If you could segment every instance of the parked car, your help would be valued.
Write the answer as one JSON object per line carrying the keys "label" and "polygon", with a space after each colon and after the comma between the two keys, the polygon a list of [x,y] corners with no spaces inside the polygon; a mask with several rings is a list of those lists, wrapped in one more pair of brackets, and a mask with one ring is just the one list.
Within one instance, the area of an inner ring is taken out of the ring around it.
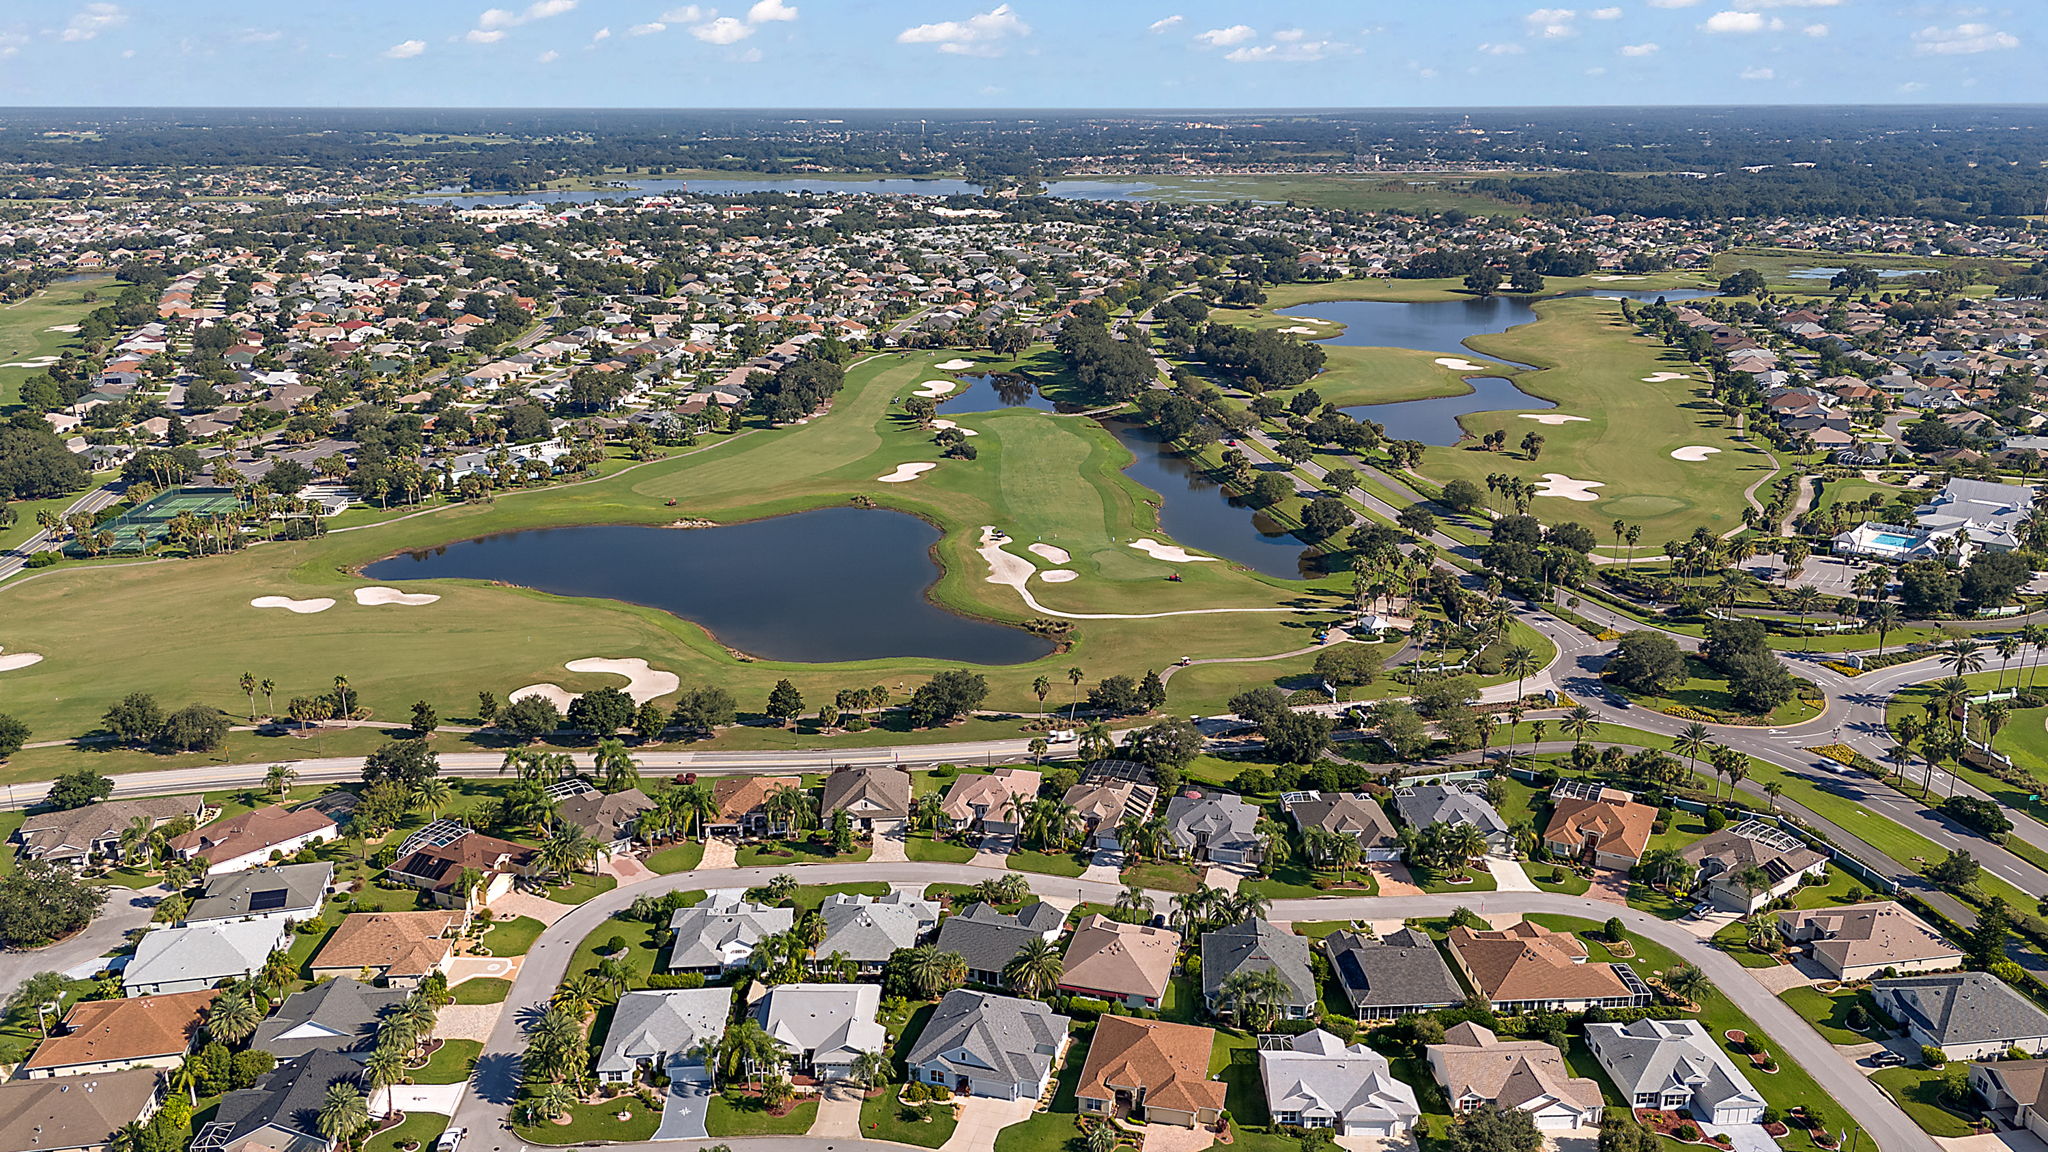
{"label": "parked car", "polygon": [[1894,1051],[1887,1049],[1876,1053],[1869,1059],[1873,1067],[1882,1068],[1906,1065],[1907,1061],[1905,1057]]}
{"label": "parked car", "polygon": [[451,1127],[443,1132],[436,1142],[436,1152],[456,1152],[466,1135],[466,1128],[458,1127]]}

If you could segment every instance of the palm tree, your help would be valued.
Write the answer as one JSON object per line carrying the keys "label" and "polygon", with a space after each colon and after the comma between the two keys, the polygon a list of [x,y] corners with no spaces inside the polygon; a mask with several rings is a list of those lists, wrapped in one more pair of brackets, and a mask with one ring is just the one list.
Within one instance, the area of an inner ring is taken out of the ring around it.
{"label": "palm tree", "polygon": [[1806,632],[1805,648],[1810,648],[1811,632],[1806,630],[1804,626],[1814,610],[1818,608],[1822,602],[1824,596],[1816,589],[1805,585],[1792,592],[1789,598],[1789,605],[1799,616],[1803,632]]}
{"label": "palm tree", "polygon": [[924,945],[913,949],[908,968],[908,975],[912,985],[923,998],[935,999],[947,992],[964,984],[968,973],[966,962],[959,953],[940,950],[934,945]]}
{"label": "palm tree", "polygon": [[1883,655],[1886,638],[1890,631],[1896,630],[1903,621],[1899,607],[1889,602],[1883,602],[1876,605],[1868,614],[1867,618],[1872,628],[1877,632],[1879,638],[1878,657]]}
{"label": "palm tree", "polygon": [[1771,883],[1770,875],[1760,867],[1753,865],[1737,870],[1732,879],[1745,891],[1749,904],[1754,904],[1757,893],[1769,890]]}
{"label": "palm tree", "polygon": [[145,814],[140,814],[133,817],[120,834],[119,840],[124,860],[131,862],[146,862],[150,851],[150,842],[155,829],[154,819]]}
{"label": "palm tree", "polygon": [[537,853],[540,864],[551,873],[565,877],[588,864],[594,866],[602,847],[579,826],[564,824],[555,829],[541,845]]}
{"label": "palm tree", "polygon": [[1133,886],[1122,889],[1113,906],[1113,918],[1128,922],[1141,922],[1151,915],[1155,906],[1153,898],[1142,889]]}
{"label": "palm tree", "polygon": [[331,1143],[339,1143],[367,1124],[369,1117],[366,1098],[360,1089],[343,1082],[329,1084],[318,1109],[315,1122],[319,1134]]}
{"label": "palm tree", "polygon": [[1981,671],[1984,665],[1981,642],[1963,637],[1954,637],[1946,645],[1942,661],[1957,676]]}
{"label": "palm tree", "polygon": [[300,773],[288,764],[273,764],[266,770],[265,781],[266,790],[273,796],[283,797]]}
{"label": "palm tree", "polygon": [[851,1076],[854,1081],[866,1087],[873,1087],[888,1083],[893,1075],[893,1063],[885,1052],[859,1052],[851,1063]]}
{"label": "palm tree", "polygon": [[1712,733],[1703,723],[1693,722],[1688,724],[1674,740],[1675,747],[1687,756],[1689,771],[1696,771],[1697,758],[1705,752],[1712,742]]}
{"label": "palm tree", "polygon": [[1096,719],[1081,727],[1078,739],[1080,754],[1087,759],[1102,759],[1110,755],[1116,747],[1116,738],[1106,722]]}
{"label": "palm tree", "polygon": [[1522,645],[1513,645],[1506,649],[1502,661],[1502,671],[1516,678],[1516,690],[1515,699],[1518,703],[1524,696],[1523,688],[1526,677],[1539,669],[1541,665],[1536,653],[1529,647]]}
{"label": "palm tree", "polygon": [[765,1030],[753,1015],[743,1015],[737,1022],[727,1028],[719,1044],[717,1067],[731,1080],[757,1076],[764,1070],[779,1068],[788,1060],[789,1053],[784,1044]]}
{"label": "palm tree", "polygon": [[2002,660],[1998,682],[1998,688],[2003,689],[2006,672],[2014,657],[2018,655],[2023,647],[2023,642],[2019,635],[2009,633],[1999,638],[1995,644],[1995,650]]}
{"label": "palm tree", "polygon": [[250,997],[237,991],[222,993],[213,1001],[207,1013],[206,1028],[209,1035],[229,1045],[237,1045],[253,1034],[265,1016],[263,1011]]}
{"label": "palm tree", "polygon": [[1697,1005],[1712,985],[1698,967],[1682,962],[1673,966],[1665,975],[1665,983],[1672,993],[1691,1003]]}
{"label": "palm tree", "polygon": [[1636,867],[1649,882],[1663,886],[1666,891],[1670,890],[1675,879],[1685,873],[1689,866],[1678,849],[1667,846],[1656,846],[1645,851]]}
{"label": "palm tree", "polygon": [[409,802],[415,807],[436,816],[452,801],[454,793],[450,780],[437,776],[423,777],[413,785],[408,797]]}
{"label": "palm tree", "polygon": [[625,743],[615,737],[599,741],[594,753],[593,765],[600,778],[602,789],[607,792],[618,792],[639,786],[640,776],[637,764],[628,752]]}
{"label": "palm tree", "polygon": [[1774,812],[1777,798],[1784,789],[1783,783],[1775,778],[1764,782],[1762,788],[1770,803],[1770,807]]}
{"label": "palm tree", "polygon": [[[403,1081],[406,1069],[404,1055],[396,1049],[379,1047],[364,1061],[363,1078],[370,1091],[373,1103],[378,1094]],[[388,1111],[388,1106],[378,1111]]]}
{"label": "palm tree", "polygon": [[1044,998],[1056,989],[1063,974],[1063,962],[1059,947],[1042,938],[1033,938],[1024,945],[1003,968],[1002,975],[1006,986],[1020,995],[1036,999]]}
{"label": "palm tree", "polygon": [[1273,969],[1264,967],[1247,967],[1234,972],[1221,983],[1217,995],[1218,1011],[1248,1030],[1263,1031],[1272,1025],[1289,994],[1286,984]]}
{"label": "palm tree", "polygon": [[1583,744],[1591,734],[1597,733],[1599,727],[1595,714],[1586,706],[1581,704],[1574,707],[1562,723],[1563,728],[1573,736],[1575,744]]}

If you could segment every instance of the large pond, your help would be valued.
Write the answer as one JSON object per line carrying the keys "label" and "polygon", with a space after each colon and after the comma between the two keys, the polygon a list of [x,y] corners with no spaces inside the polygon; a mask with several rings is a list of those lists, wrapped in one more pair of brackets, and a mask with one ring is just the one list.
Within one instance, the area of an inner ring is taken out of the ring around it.
{"label": "large pond", "polygon": [[1306,575],[1300,561],[1306,545],[1286,530],[1203,475],[1199,467],[1178,454],[1150,428],[1130,421],[1102,420],[1103,426],[1137,458],[1124,472],[1161,496],[1159,523],[1171,541],[1199,552],[1220,556],[1260,572],[1285,579],[1298,579]]}
{"label": "large pond", "polygon": [[[981,194],[980,187],[958,179],[893,178],[861,180],[788,177],[744,179],[634,179],[617,188],[490,193],[467,193],[452,187],[409,198],[412,202],[466,208],[515,206],[528,203],[573,204],[647,196],[700,195],[731,195],[763,192],[948,196]],[[1056,198],[1095,200],[1142,199],[1157,187],[1143,182],[1070,180],[1049,182],[1046,194]]]}
{"label": "large pond", "polygon": [[834,508],[715,528],[682,530],[637,526],[583,526],[507,533],[392,557],[365,568],[366,577],[384,581],[459,578],[502,582],[566,596],[614,599],[663,610],[701,624],[723,644],[754,656],[787,661],[833,662],[895,657],[918,657],[988,664],[1028,663],[1053,651],[1050,641],[1022,630],[949,612],[925,595],[940,573],[931,553],[940,531],[914,516],[887,510]]}
{"label": "large pond", "polygon": [[1465,434],[1457,418],[1467,414],[1514,409],[1554,409],[1555,403],[1523,392],[1508,378],[1493,376],[1470,376],[1464,380],[1474,391],[1462,395],[1343,408],[1344,412],[1355,419],[1378,422],[1390,439],[1413,440],[1429,445],[1448,446],[1460,443]]}
{"label": "large pond", "polygon": [[1057,410],[1055,403],[1043,396],[1030,378],[1015,373],[990,373],[958,376],[964,386],[939,401],[939,417],[1018,408],[1051,411]]}

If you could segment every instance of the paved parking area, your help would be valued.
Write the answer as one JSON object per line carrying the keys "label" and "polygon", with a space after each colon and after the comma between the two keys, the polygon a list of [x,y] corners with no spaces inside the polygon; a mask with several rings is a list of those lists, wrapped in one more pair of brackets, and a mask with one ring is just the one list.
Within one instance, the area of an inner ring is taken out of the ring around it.
{"label": "paved parking area", "polygon": [[709,1102],[712,1095],[712,1082],[708,1071],[700,1064],[675,1063],[670,1066],[671,1083],[664,1104],[660,1126],[653,1138],[657,1140],[703,1138],[707,1136],[707,1119]]}
{"label": "paved parking area", "polygon": [[1626,906],[1629,887],[1629,879],[1627,873],[1609,869],[1596,869],[1585,894],[1587,898]]}
{"label": "paved parking area", "polygon": [[1495,879],[1497,892],[1536,892],[1541,890],[1528,876],[1521,862],[1497,855],[1489,855],[1486,859],[1488,869]]}

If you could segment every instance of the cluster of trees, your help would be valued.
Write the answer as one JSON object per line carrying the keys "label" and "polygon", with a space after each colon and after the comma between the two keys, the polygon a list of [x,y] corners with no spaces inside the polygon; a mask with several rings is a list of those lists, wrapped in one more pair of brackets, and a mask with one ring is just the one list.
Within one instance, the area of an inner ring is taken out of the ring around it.
{"label": "cluster of trees", "polygon": [[749,379],[748,385],[752,394],[751,407],[773,423],[788,423],[813,412],[838,392],[844,385],[844,367],[833,360],[814,356],[805,356],[783,366],[773,373],[756,372]]}
{"label": "cluster of trees", "polygon": [[122,742],[139,747],[153,747],[167,751],[207,751],[219,747],[231,726],[230,719],[217,708],[195,703],[167,713],[150,693],[130,693],[102,715],[102,727]]}
{"label": "cluster of trees", "polygon": [[1484,552],[1486,566],[1505,580],[1532,581],[1573,587],[1586,579],[1592,569],[1587,557],[1598,542],[1592,531],[1574,522],[1561,523],[1545,529],[1540,521],[1528,514],[1503,517],[1493,523],[1491,539]]}
{"label": "cluster of trees", "polygon": [[1930,558],[1909,561],[1899,567],[1900,602],[1908,614],[1921,617],[1946,616],[1962,610],[2004,606],[2013,602],[2018,590],[2034,575],[2027,561],[2017,553],[1979,551],[1965,567],[1959,570],[1946,560]]}
{"label": "cluster of trees", "polygon": [[1117,340],[1107,329],[1107,313],[1092,301],[1075,307],[1055,340],[1056,349],[1067,363],[1077,382],[1100,400],[1114,402],[1127,401],[1149,388],[1156,378],[1156,370],[1149,351],[1135,340]]}
{"label": "cluster of trees", "polygon": [[25,859],[8,875],[0,876],[0,946],[15,949],[42,947],[86,928],[106,903],[109,891],[105,886],[86,883],[68,869],[45,861]]}
{"label": "cluster of trees", "polygon": [[1322,371],[1327,357],[1322,346],[1276,331],[1209,322],[1201,328],[1195,347],[1196,354],[1217,370],[1254,392],[1295,387],[1306,383]]}
{"label": "cluster of trees", "polygon": [[1707,620],[1706,641],[1700,651],[1701,659],[1727,678],[1730,694],[1738,706],[1757,714],[1767,713],[1789,700],[1798,692],[1798,682],[1768,644],[1766,627],[1756,620],[1726,620],[1716,618]]}
{"label": "cluster of trees", "polygon": [[81,462],[41,418],[30,412],[20,412],[0,423],[0,501],[49,499],[77,491],[86,484],[89,474]]}

